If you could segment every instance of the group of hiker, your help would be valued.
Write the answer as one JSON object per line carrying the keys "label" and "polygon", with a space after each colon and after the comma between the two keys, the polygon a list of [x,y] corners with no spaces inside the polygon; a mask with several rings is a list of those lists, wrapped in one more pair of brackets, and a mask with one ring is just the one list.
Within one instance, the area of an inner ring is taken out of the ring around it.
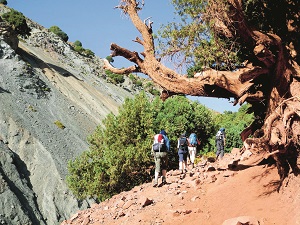
{"label": "group of hiker", "polygon": [[[155,170],[153,187],[158,187],[158,180],[160,172],[161,172],[162,181],[161,185],[166,184],[166,175],[168,163],[168,154],[170,151],[170,141],[165,130],[161,130],[158,134],[155,135],[152,147],[152,152],[154,156],[155,164]],[[189,157],[192,168],[194,168],[195,160],[197,153],[197,148],[201,143],[197,136],[195,132],[192,132],[189,136],[185,131],[178,139],[177,147],[179,159],[179,170],[181,174],[188,172],[188,166],[187,161]],[[216,149],[217,147],[216,156],[216,160],[222,159],[224,155],[225,140],[226,138],[225,132],[225,128],[220,128],[216,135]]]}

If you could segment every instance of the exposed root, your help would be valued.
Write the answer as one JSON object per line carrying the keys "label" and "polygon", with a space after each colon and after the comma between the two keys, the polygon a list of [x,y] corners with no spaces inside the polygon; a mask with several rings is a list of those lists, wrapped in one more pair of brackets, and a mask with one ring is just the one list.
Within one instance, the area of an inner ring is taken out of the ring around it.
{"label": "exposed root", "polygon": [[244,142],[245,147],[248,146],[257,151],[265,151],[269,152],[268,157],[272,156],[276,162],[277,167],[280,180],[277,190],[279,191],[285,178],[289,175],[290,168],[294,174],[298,175],[300,170],[297,164],[297,160],[299,155],[298,149],[300,145],[300,118],[299,114],[300,110],[299,98],[289,98],[281,103],[279,107],[275,110],[266,118],[264,127],[263,128],[264,133],[262,137],[247,138]]}

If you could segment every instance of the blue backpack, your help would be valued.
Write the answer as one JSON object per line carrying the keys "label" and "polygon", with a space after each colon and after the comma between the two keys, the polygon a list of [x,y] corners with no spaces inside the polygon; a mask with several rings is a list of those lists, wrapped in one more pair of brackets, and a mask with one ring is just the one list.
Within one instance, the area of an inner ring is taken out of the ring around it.
{"label": "blue backpack", "polygon": [[198,144],[197,139],[197,137],[195,133],[191,133],[189,137],[189,142],[192,146],[196,146]]}

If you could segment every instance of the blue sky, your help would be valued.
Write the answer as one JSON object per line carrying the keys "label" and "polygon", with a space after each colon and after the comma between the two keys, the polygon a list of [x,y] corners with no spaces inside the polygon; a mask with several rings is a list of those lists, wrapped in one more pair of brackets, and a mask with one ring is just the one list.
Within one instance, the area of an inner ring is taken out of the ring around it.
{"label": "blue sky", "polygon": [[[129,18],[123,15],[119,9],[113,8],[119,4],[119,0],[89,0],[85,1],[73,0],[54,0],[50,1],[36,0],[20,1],[22,0],[7,0],[9,7],[21,12],[27,17],[47,28],[56,25],[69,36],[69,41],[73,42],[77,40],[81,41],[84,48],[92,50],[99,57],[104,58],[110,54],[110,44],[115,43],[122,47],[140,52],[140,45],[132,41],[137,37],[141,37],[138,32],[131,22]],[[172,21],[175,17],[173,7],[169,0],[145,0],[145,5],[140,14],[141,20],[150,17],[153,22],[153,29],[155,33],[162,24]],[[198,98],[193,97],[192,99],[197,100],[202,104],[210,108],[220,112],[226,111],[237,111],[240,106],[233,106],[227,99],[207,98],[202,97]],[[118,67],[129,66],[129,62],[119,57],[115,58],[114,66]]]}

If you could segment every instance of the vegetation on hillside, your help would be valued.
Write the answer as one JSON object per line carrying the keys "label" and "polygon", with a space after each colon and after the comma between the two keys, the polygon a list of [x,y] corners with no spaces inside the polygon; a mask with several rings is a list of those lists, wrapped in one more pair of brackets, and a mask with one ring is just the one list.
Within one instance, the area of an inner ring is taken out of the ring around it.
{"label": "vegetation on hillside", "polygon": [[29,36],[30,34],[31,29],[28,27],[25,16],[20,12],[17,11],[13,9],[9,10],[11,11],[5,13],[1,16],[4,21],[8,22],[17,33],[18,34],[24,36]]}
{"label": "vegetation on hillside", "polygon": [[53,25],[55,26],[51,26],[49,29],[49,30],[58,36],[64,41],[67,42],[69,38],[67,34],[58,27],[59,26]]}
{"label": "vegetation on hillside", "polygon": [[[283,181],[289,175],[291,170],[297,175],[300,171],[296,161],[299,157],[300,104],[300,53],[300,25],[299,0],[264,0],[172,0],[179,22],[167,24],[161,34],[162,39],[154,42],[151,16],[145,21],[140,18],[140,12],[145,5],[145,1],[131,0],[121,0],[117,7],[129,18],[140,33],[134,40],[143,47],[142,51],[129,50],[112,43],[110,47],[112,56],[120,56],[135,64],[124,68],[114,68],[106,61],[105,67],[115,73],[142,73],[148,76],[164,90],[161,95],[162,100],[177,94],[234,99],[234,105],[239,104],[250,103],[247,113],[254,113],[254,122],[241,132],[241,140],[246,141],[248,145],[255,146],[253,151],[270,153],[276,162],[280,178],[279,189]],[[184,76],[176,70],[166,67],[160,58],[168,56],[179,64],[184,66],[182,71],[189,76]],[[193,78],[194,72],[200,72]],[[159,49],[154,43],[159,43]]]}
{"label": "vegetation on hillside", "polygon": [[241,112],[234,113],[230,112],[218,115],[197,102],[194,102],[183,96],[178,96],[168,99],[164,102],[157,97],[150,101],[150,100],[143,91],[133,99],[126,99],[117,116],[109,114],[103,122],[104,128],[100,125],[89,138],[90,148],[68,164],[69,175],[67,181],[69,187],[78,198],[94,197],[101,201],[123,191],[128,190],[135,186],[150,180],[153,173],[154,165],[154,161],[150,151],[154,135],[162,129],[165,129],[171,142],[171,151],[169,155],[169,169],[177,169],[178,164],[177,145],[177,139],[179,135],[186,131],[187,133],[196,132],[201,141],[200,154],[206,154],[211,151],[215,151],[214,137],[216,132],[221,125],[226,127],[231,133],[234,137],[229,137],[229,142],[231,146],[227,145],[227,151],[233,147],[241,147],[241,143],[237,141],[235,137],[239,134],[240,128],[245,126],[251,122],[249,117],[246,119],[243,106]]}
{"label": "vegetation on hillside", "polygon": [[77,40],[73,43],[73,47],[75,51],[85,56],[89,57],[93,57],[95,55],[94,52],[93,52],[89,49],[87,49],[83,48],[82,43],[78,40]]}

